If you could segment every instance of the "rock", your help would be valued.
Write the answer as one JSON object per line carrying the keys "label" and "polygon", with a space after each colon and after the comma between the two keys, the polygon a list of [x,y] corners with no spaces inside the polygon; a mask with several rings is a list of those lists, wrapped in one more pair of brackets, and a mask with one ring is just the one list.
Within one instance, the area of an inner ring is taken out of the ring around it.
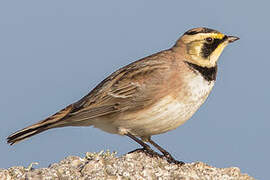
{"label": "rock", "polygon": [[249,180],[253,180],[254,178],[240,172],[240,169],[236,167],[226,168],[218,168],[212,167],[202,162],[189,163],[182,165],[170,164],[164,159],[157,157],[152,157],[142,152],[135,152],[118,157],[115,157],[115,153],[112,153],[108,152],[92,153],[86,153],[86,157],[82,158],[74,156],[70,156],[59,162],[51,165],[47,168],[33,169],[30,165],[30,168],[18,167],[12,167],[8,169],[0,169],[0,180],[4,179],[8,180],[15,179],[24,179],[31,180],[42,179],[46,180],[57,179],[71,180],[75,179],[79,180],[94,179],[118,180],[127,179],[146,179],[150,180],[159,179],[165,180],[175,179],[188,180],[211,179]]}

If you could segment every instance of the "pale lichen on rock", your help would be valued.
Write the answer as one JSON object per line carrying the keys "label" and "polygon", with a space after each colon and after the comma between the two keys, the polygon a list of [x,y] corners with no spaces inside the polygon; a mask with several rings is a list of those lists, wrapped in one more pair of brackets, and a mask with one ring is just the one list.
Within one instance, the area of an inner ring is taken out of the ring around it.
{"label": "pale lichen on rock", "polygon": [[191,163],[183,164],[185,165],[170,164],[164,159],[156,157],[151,157],[142,152],[135,152],[118,157],[115,156],[116,153],[112,153],[108,152],[92,153],[86,153],[86,156],[83,158],[75,156],[70,156],[59,162],[51,165],[47,168],[33,169],[28,169],[21,166],[17,167],[12,167],[8,169],[0,169],[0,180],[5,179],[9,180],[14,179],[24,179],[31,180],[42,179],[46,180],[57,179],[63,179],[67,180],[76,179],[80,180],[93,179],[119,180],[134,179],[164,179],[168,180],[173,179],[189,180],[214,179],[221,180],[219,179],[242,180],[253,180],[254,178],[240,172],[240,169],[235,167],[227,168],[215,168],[201,162]]}

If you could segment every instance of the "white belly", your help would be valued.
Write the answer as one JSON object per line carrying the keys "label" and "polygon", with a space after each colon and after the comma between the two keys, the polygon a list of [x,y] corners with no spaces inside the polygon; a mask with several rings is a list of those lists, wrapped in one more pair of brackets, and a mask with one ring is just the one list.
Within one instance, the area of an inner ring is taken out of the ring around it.
{"label": "white belly", "polygon": [[128,132],[140,137],[149,136],[166,132],[174,129],[181,125],[189,119],[197,110],[203,103],[206,99],[210,92],[215,82],[210,83],[204,80],[201,76],[198,76],[192,80],[194,81],[189,81],[185,87],[179,93],[178,97],[166,96],[150,108],[136,112],[127,114],[121,117],[121,119],[116,119],[109,124],[100,124],[95,126],[103,130],[111,133],[124,134]]}
{"label": "white belly", "polygon": [[156,134],[160,134],[176,128],[188,120],[194,113],[198,108],[199,104],[194,104],[192,103],[188,104],[180,102],[176,99],[170,96],[166,96],[152,108],[146,111],[132,115],[125,120],[129,122],[128,126],[123,127],[126,128],[134,134],[138,136],[150,136]]}

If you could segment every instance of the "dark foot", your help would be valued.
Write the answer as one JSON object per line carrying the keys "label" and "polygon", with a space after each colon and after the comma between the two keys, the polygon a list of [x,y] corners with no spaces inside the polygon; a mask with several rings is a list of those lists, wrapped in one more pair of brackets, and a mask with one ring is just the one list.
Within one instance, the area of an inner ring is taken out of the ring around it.
{"label": "dark foot", "polygon": [[164,156],[169,163],[172,163],[180,165],[184,165],[185,163],[182,161],[175,160],[167,151],[165,154],[164,152]]}
{"label": "dark foot", "polygon": [[166,158],[167,162],[171,164],[171,163],[175,164],[180,165],[180,166],[186,164],[182,161],[179,161],[174,159],[173,157],[169,156],[169,157],[164,155],[163,157]]}
{"label": "dark foot", "polygon": [[157,157],[161,158],[165,157],[161,155],[151,149],[139,148],[140,149],[136,149],[128,153],[129,154],[135,152],[142,152],[146,154],[147,155],[151,156],[152,157]]}
{"label": "dark foot", "polygon": [[169,164],[170,163],[171,163],[179,165],[183,165],[185,164],[184,162],[175,160],[170,154],[162,155],[159,154],[151,149],[148,149],[148,150],[144,148],[138,148],[140,149],[136,149],[132,151],[128,152],[128,154],[136,152],[142,152],[151,157],[165,158]]}
{"label": "dark foot", "polygon": [[164,149],[156,143],[149,137],[148,139],[147,139],[149,143],[150,143],[160,151],[164,156],[162,157],[166,158],[166,160],[170,163],[172,163],[182,165],[184,164],[184,162],[175,160],[171,155],[170,153],[169,153]]}
{"label": "dark foot", "polygon": [[144,152],[145,154],[145,149],[143,148],[140,148],[136,149],[127,153],[128,154],[130,154],[136,152]]}
{"label": "dark foot", "polygon": [[169,153],[153,141],[152,141],[150,137],[147,140],[161,152],[164,154],[162,155],[161,155],[151,149],[151,147],[141,140],[136,137],[130,133],[128,133],[125,135],[129,137],[138,143],[142,146],[143,146],[143,148],[134,150],[128,153],[138,152],[142,152],[146,154],[151,156],[152,157],[156,157],[163,158],[165,157],[168,162],[171,163],[182,165],[184,164],[184,162],[175,160]]}

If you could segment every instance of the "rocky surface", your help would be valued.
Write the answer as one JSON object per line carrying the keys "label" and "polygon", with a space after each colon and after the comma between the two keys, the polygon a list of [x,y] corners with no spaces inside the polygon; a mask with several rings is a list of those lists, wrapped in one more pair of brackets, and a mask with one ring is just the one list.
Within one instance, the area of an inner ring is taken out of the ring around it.
{"label": "rocky surface", "polygon": [[151,180],[158,179],[167,180],[171,179],[192,180],[215,179],[222,180],[220,179],[237,180],[248,180],[255,179],[245,174],[241,174],[240,169],[236,167],[226,168],[218,168],[212,167],[202,162],[190,163],[183,165],[170,164],[164,159],[156,157],[151,157],[142,152],[135,152],[118,157],[115,156],[115,153],[105,152],[106,153],[101,152],[99,153],[86,153],[86,157],[83,158],[75,156],[70,156],[59,162],[51,165],[47,168],[33,169],[31,164],[28,168],[20,166],[7,169],[0,169],[0,180],[5,179],[9,180],[16,179],[34,180],[39,179],[49,180],[54,179],[68,180],[79,179],[77,180],[96,179],[100,180],[102,179],[111,180],[144,179]]}

